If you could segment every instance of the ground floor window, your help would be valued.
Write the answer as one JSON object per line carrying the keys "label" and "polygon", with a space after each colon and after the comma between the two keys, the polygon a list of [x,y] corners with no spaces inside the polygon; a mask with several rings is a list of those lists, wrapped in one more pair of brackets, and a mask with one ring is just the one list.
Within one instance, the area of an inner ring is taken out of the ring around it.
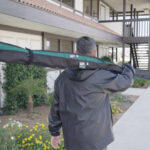
{"label": "ground floor window", "polygon": [[73,52],[73,42],[71,41],[65,40],[61,40],[61,51],[64,52]]}
{"label": "ground floor window", "polygon": [[54,38],[48,38],[45,42],[45,50],[58,51],[59,51],[59,40]]}
{"label": "ground floor window", "polygon": [[44,41],[45,45],[45,50],[55,51],[60,52],[67,52],[72,53],[74,50],[74,45],[73,47],[74,42],[73,41],[61,38],[62,39],[48,35],[46,35],[45,42]]}

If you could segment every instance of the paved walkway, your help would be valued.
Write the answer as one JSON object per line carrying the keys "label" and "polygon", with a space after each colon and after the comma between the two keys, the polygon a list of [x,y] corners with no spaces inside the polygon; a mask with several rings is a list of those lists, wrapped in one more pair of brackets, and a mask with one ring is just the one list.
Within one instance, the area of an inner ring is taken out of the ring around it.
{"label": "paved walkway", "polygon": [[123,93],[123,94],[128,95],[132,95],[141,96],[147,89],[134,88],[130,88],[124,92]]}
{"label": "paved walkway", "polygon": [[[113,143],[108,146],[108,150],[150,150],[150,88],[149,88],[144,91],[143,90],[141,91],[137,89],[138,90],[137,94],[141,93],[142,91],[141,95],[137,100],[130,108],[121,118],[114,126],[114,130],[115,140]],[[133,89],[129,89],[128,92],[133,90]],[[136,93],[136,89],[134,89],[134,90]]]}

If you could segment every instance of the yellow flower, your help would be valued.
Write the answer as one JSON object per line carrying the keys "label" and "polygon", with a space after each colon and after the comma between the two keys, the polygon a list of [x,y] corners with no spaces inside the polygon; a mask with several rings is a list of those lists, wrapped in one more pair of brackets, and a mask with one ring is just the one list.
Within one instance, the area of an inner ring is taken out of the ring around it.
{"label": "yellow flower", "polygon": [[46,144],[44,142],[44,150],[48,149],[47,148]]}
{"label": "yellow flower", "polygon": [[29,142],[32,138],[33,137],[28,137]]}
{"label": "yellow flower", "polygon": [[42,136],[40,134],[39,139],[42,140]]}
{"label": "yellow flower", "polygon": [[45,124],[41,124],[39,125],[43,128],[45,128]]}
{"label": "yellow flower", "polygon": [[23,144],[26,142],[23,140],[22,143]]}
{"label": "yellow flower", "polygon": [[30,129],[30,133],[31,132],[34,130]]}
{"label": "yellow flower", "polygon": [[29,128],[29,126],[27,125],[23,125],[26,127],[24,128]]}

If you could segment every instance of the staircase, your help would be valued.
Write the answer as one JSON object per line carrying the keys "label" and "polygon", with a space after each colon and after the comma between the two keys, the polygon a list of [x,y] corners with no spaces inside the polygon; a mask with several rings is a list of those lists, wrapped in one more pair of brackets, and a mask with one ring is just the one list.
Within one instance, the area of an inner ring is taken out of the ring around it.
{"label": "staircase", "polygon": [[138,44],[137,49],[137,56],[139,64],[139,69],[142,70],[148,70],[149,65],[148,67],[149,63],[149,44],[147,43],[143,43],[145,44]]}
{"label": "staircase", "polygon": [[136,68],[142,70],[148,70],[149,60],[149,44],[147,43],[143,43],[145,44],[130,44],[131,58],[132,56],[133,66]]}
{"label": "staircase", "polygon": [[137,53],[136,44],[132,43],[134,44],[130,44],[130,51],[133,62],[134,69],[135,68],[139,68],[139,64],[137,56]]}

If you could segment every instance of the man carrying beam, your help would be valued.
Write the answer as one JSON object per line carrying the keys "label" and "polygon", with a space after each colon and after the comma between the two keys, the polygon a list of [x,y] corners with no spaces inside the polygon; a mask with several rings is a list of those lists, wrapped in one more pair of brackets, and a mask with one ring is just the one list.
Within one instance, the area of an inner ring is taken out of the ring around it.
{"label": "man carrying beam", "polygon": [[[63,131],[64,141],[66,150],[102,150],[106,148],[113,140],[112,125],[112,117],[111,113],[109,95],[116,92],[120,92],[125,90],[131,86],[134,80],[134,76],[135,70],[129,65],[124,65],[121,73],[119,73],[102,69],[95,69],[95,70],[76,68],[68,68],[56,79],[54,89],[54,97],[51,109],[49,115],[49,130],[52,136],[51,139],[51,143],[54,148],[57,149],[60,142],[60,138],[61,126]],[[77,52],[79,55],[83,55],[92,57],[96,57],[96,42],[92,39],[88,37],[80,37],[77,42]]]}

